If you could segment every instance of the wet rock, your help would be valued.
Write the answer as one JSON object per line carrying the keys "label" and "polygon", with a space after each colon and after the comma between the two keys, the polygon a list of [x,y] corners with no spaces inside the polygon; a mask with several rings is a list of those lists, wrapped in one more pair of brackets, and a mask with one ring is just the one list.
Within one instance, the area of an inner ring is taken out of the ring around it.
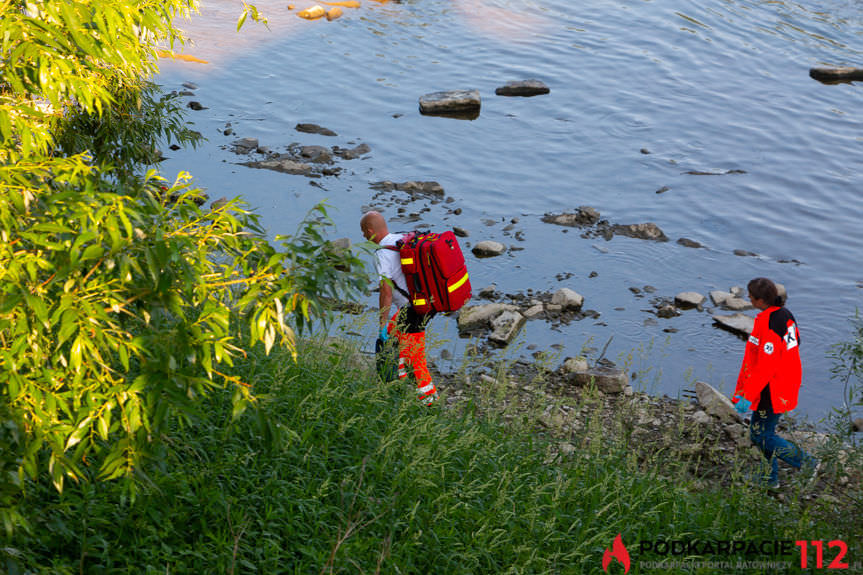
{"label": "wet rock", "polygon": [[734,297],[730,292],[723,291],[719,290],[713,290],[708,293],[711,299],[715,305],[722,305],[726,301]]}
{"label": "wet rock", "polygon": [[680,315],[680,313],[676,307],[672,304],[668,303],[662,303],[657,309],[656,313],[657,317],[666,319],[676,317]]}
{"label": "wet rock", "polygon": [[546,214],[542,217],[542,221],[548,223],[565,226],[574,227],[590,226],[596,224],[600,219],[600,213],[592,207],[586,206],[581,206],[573,213],[551,214]]}
{"label": "wet rock", "polygon": [[838,67],[834,68],[824,67],[814,67],[809,70],[810,77],[823,83],[835,83],[857,81],[863,81],[863,68],[845,67]]}
{"label": "wet rock", "polygon": [[736,411],[731,401],[723,394],[706,382],[697,381],[695,385],[696,396],[699,403],[707,413],[720,419],[720,421],[727,423],[736,423],[741,420],[740,415]]}
{"label": "wet rock", "polygon": [[317,134],[325,136],[337,136],[337,134],[333,131],[315,124],[307,123],[297,123],[294,130],[305,133]]}
{"label": "wet rock", "polygon": [[743,336],[748,336],[752,331],[754,327],[754,319],[742,313],[737,313],[732,315],[714,315],[712,318],[716,324],[723,328]]}
{"label": "wet rock", "polygon": [[679,238],[676,243],[685,247],[692,248],[702,248],[703,246],[702,244],[696,241],[686,238]]}
{"label": "wet rock", "polygon": [[198,86],[195,84],[191,82],[185,82],[181,85],[184,87],[190,90],[197,90]]}
{"label": "wet rock", "polygon": [[219,209],[225,206],[229,202],[228,198],[223,196],[218,199],[213,201],[210,206],[210,209],[214,211]]}
{"label": "wet rock", "polygon": [[605,393],[616,394],[624,392],[629,385],[629,379],[628,374],[621,369],[612,367],[594,367],[586,370],[572,373],[568,375],[567,379],[573,383],[582,386],[587,385],[593,382],[599,390]]}
{"label": "wet rock", "polygon": [[427,196],[442,197],[446,194],[443,188],[437,181],[410,181],[398,183],[387,180],[373,183],[370,187],[376,190],[390,192],[396,190],[405,192],[413,196]]}
{"label": "wet rock", "polygon": [[584,302],[584,297],[576,292],[568,288],[561,288],[555,292],[551,300],[551,304],[560,306],[560,309],[564,311],[571,310],[577,311],[580,310]]}
{"label": "wet rock", "polygon": [[249,167],[264,169],[268,169],[280,172],[297,175],[309,175],[313,172],[311,165],[288,158],[289,159],[279,159],[267,160],[256,162],[247,162],[243,164]]}
{"label": "wet rock", "polygon": [[332,8],[326,12],[326,19],[329,21],[335,20],[343,15],[343,10],[337,6]]}
{"label": "wet rock", "polygon": [[702,294],[695,292],[683,292],[675,295],[675,303],[677,306],[690,308],[702,305],[706,298]]}
{"label": "wet rock", "polygon": [[454,90],[452,91],[443,91],[427,94],[419,98],[419,104],[420,112],[424,114],[440,114],[474,112],[480,111],[481,103],[480,94],[478,90]]}
{"label": "wet rock", "polygon": [[525,317],[517,311],[505,311],[490,321],[491,332],[488,337],[490,342],[500,345],[507,345],[513,340],[526,321]]}
{"label": "wet rock", "polygon": [[198,111],[207,109],[209,108],[205,107],[197,101],[192,101],[188,102],[187,107],[195,111]]}
{"label": "wet rock", "polygon": [[540,302],[531,306],[525,310],[521,312],[528,320],[534,319],[540,317],[544,312],[544,307]]}
{"label": "wet rock", "polygon": [[550,91],[549,87],[539,80],[533,79],[519,81],[513,81],[509,82],[503,86],[496,88],[495,94],[501,96],[512,96],[529,97],[537,95],[548,94]]}
{"label": "wet rock", "polygon": [[734,311],[740,311],[749,309],[753,309],[753,307],[749,301],[742,298],[736,297],[727,298],[723,303],[722,306],[727,309]]}
{"label": "wet rock", "polygon": [[658,189],[657,189],[655,193],[658,194],[662,194],[670,190],[671,188],[668,186],[664,186]]}
{"label": "wet rock", "polygon": [[483,258],[488,257],[493,257],[501,255],[506,252],[506,246],[499,242],[488,240],[484,240],[475,245],[472,249],[472,253],[477,257]]}
{"label": "wet rock", "polygon": [[333,160],[331,150],[323,146],[310,145],[300,147],[300,156],[314,163],[332,164]]}
{"label": "wet rock", "polygon": [[480,299],[486,299],[491,300],[496,298],[500,295],[495,284],[482,288],[478,291],[477,296]]}
{"label": "wet rock", "polygon": [[257,149],[259,145],[258,138],[243,138],[232,142],[233,151],[238,154],[247,154]]}
{"label": "wet rock", "polygon": [[863,418],[856,418],[852,423],[852,428],[853,432],[863,432]]}
{"label": "wet rock", "polygon": [[333,153],[341,157],[346,160],[353,160],[371,152],[371,148],[368,144],[364,143],[349,149],[344,149],[337,147],[333,147]]}
{"label": "wet rock", "polygon": [[465,307],[460,310],[457,323],[460,334],[461,333],[488,328],[494,318],[507,311],[518,311],[518,307],[510,304],[492,303]]}
{"label": "wet rock", "polygon": [[611,226],[611,231],[615,234],[641,239],[657,241],[668,241],[667,237],[657,225],[648,221],[647,223],[625,225],[619,224]]}
{"label": "wet rock", "polygon": [[455,226],[451,229],[453,229],[453,233],[458,237],[469,237],[469,233],[466,229],[456,226]]}

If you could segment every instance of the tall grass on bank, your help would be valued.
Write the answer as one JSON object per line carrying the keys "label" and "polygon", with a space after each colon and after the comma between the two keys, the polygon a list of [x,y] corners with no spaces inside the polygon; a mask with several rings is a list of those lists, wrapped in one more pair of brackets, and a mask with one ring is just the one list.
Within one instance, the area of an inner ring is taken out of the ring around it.
{"label": "tall grass on bank", "polygon": [[[620,532],[632,555],[632,573],[647,572],[635,562],[663,558],[638,554],[638,541],[659,539],[750,540],[845,539],[859,558],[860,528],[828,524],[795,500],[782,504],[755,489],[732,487],[718,491],[689,489],[689,482],[669,480],[659,469],[643,466],[622,442],[584,441],[574,455],[549,461],[547,440],[531,433],[517,433],[478,411],[420,407],[406,385],[379,382],[353,351],[320,342],[303,346],[296,364],[287,355],[254,353],[236,366],[253,385],[261,405],[232,422],[230,397],[214,395],[207,415],[190,425],[174,429],[161,443],[170,454],[165,468],[147,470],[149,483],[134,501],[125,498],[118,483],[72,484],[60,495],[46,483],[29,485],[21,508],[30,520],[29,528],[7,536],[0,551],[0,570],[9,573],[321,573],[469,574],[492,573],[602,573],[603,552]],[[716,573],[715,569],[666,570],[662,573]],[[608,573],[623,573],[621,565],[611,565]],[[723,572],[753,573],[751,567]]]}

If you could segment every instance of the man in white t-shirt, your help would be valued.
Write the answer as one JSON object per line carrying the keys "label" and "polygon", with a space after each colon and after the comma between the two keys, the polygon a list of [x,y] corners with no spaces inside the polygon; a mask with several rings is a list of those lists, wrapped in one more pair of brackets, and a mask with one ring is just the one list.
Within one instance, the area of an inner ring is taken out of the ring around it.
{"label": "man in white t-shirt", "polygon": [[[399,252],[385,246],[395,246],[401,235],[390,233],[385,219],[378,211],[368,211],[361,219],[360,223],[363,236],[382,247],[375,252],[375,267],[380,279],[379,308],[379,338],[385,342],[392,332],[397,336],[399,345],[399,379],[407,377],[406,364],[410,364],[417,382],[417,392],[422,402],[426,405],[432,404],[438,395],[427,366],[425,355],[425,328],[434,313],[421,315],[416,313],[408,300],[409,292],[405,276],[402,270]],[[393,303],[397,309],[394,315],[390,316]]]}

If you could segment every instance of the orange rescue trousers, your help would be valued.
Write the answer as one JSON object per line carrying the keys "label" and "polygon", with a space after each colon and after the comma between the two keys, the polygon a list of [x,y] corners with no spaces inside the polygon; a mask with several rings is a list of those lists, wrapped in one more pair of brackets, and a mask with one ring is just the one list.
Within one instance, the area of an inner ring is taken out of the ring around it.
{"label": "orange rescue trousers", "polygon": [[429,405],[436,399],[437,391],[427,366],[425,355],[425,332],[405,333],[397,332],[399,343],[399,378],[404,379],[408,375],[406,364],[410,364],[417,384],[417,392],[420,399],[424,404]]}

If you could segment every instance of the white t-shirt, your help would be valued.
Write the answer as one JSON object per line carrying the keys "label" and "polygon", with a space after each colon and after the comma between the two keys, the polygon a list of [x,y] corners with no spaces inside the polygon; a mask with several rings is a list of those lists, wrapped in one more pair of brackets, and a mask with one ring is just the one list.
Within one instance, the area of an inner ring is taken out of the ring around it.
{"label": "white t-shirt", "polygon": [[[375,267],[378,274],[382,277],[388,278],[403,290],[408,293],[406,279],[402,270],[401,265],[400,255],[398,251],[384,248],[379,248],[375,253]],[[398,289],[392,288],[393,302],[396,306],[400,308],[408,303],[407,299]],[[402,234],[396,234],[390,233],[380,241],[380,246],[394,246],[398,240],[402,238]]]}

